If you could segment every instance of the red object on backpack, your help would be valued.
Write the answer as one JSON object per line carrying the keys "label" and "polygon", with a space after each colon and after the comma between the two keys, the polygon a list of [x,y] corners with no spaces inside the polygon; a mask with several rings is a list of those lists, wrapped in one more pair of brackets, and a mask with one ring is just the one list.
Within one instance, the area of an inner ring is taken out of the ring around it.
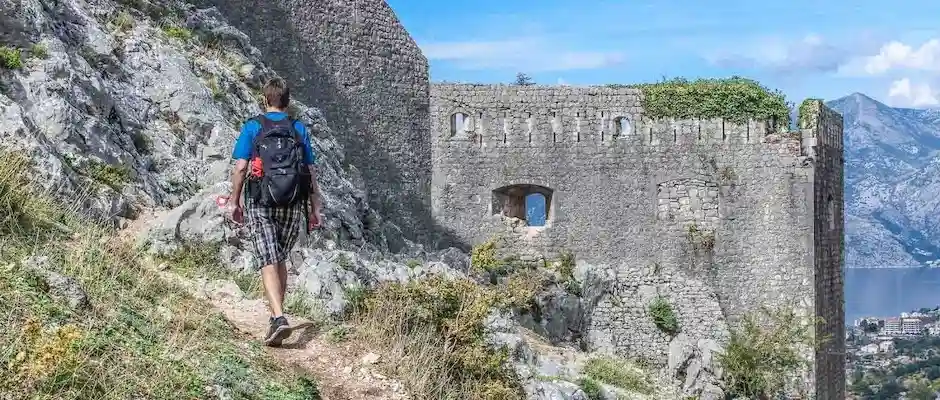
{"label": "red object on backpack", "polygon": [[256,157],[250,160],[250,175],[254,177],[259,178],[263,176],[263,168],[262,161],[260,157]]}

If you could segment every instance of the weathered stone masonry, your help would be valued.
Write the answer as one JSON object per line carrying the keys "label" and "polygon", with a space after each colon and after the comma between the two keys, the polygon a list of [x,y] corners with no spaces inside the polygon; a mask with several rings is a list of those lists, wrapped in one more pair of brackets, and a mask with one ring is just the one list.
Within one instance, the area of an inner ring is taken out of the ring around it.
{"label": "weathered stone masonry", "polygon": [[737,125],[723,120],[655,121],[645,118],[638,89],[447,85],[429,87],[427,61],[384,0],[279,0],[274,2],[198,0],[199,4],[216,6],[232,23],[247,34],[266,57],[266,62],[290,81],[298,98],[323,110],[332,128],[342,136],[348,161],[362,172],[373,206],[403,229],[402,235],[425,242],[438,238],[436,225],[456,235],[444,244],[472,245],[508,230],[502,212],[521,213],[517,192],[537,192],[545,195],[549,215],[545,227],[513,228],[519,242],[548,255],[571,249],[582,260],[617,266],[615,283],[592,309],[584,336],[592,346],[665,364],[678,342],[659,331],[650,320],[645,307],[653,296],[662,296],[675,306],[683,333],[692,344],[720,340],[730,323],[759,305],[795,304],[800,311],[825,318],[817,333],[833,339],[817,352],[809,384],[819,399],[841,399],[844,391],[842,280],[842,148],[841,117],[818,103],[806,108],[800,135],[778,134],[760,120]]}
{"label": "weathered stone masonry", "polygon": [[681,326],[693,340],[717,337],[722,318],[731,323],[760,306],[786,306],[827,320],[816,333],[830,335],[834,340],[818,351],[807,389],[822,399],[843,398],[844,384],[842,357],[843,319],[841,260],[842,222],[842,118],[817,101],[805,110],[816,110],[798,133],[778,133],[762,120],[737,125],[725,120],[651,120],[644,116],[639,89],[444,84],[431,86],[431,106],[434,163],[432,194],[434,218],[465,242],[478,244],[507,229],[502,215],[492,207],[494,190],[513,185],[537,185],[551,190],[548,224],[515,233],[519,240],[549,255],[569,249],[586,261],[619,264],[617,286],[594,310],[591,335],[592,345],[663,362],[669,340],[642,317],[646,303],[655,293],[666,297],[677,307]]}
{"label": "weathered stone masonry", "polygon": [[429,76],[427,60],[389,6],[383,0],[283,0],[271,1],[249,0],[196,0],[200,5],[217,7],[231,23],[250,36],[252,43],[265,55],[265,62],[288,80],[297,97],[307,104],[320,108],[344,145],[348,162],[362,172],[372,206],[401,227],[404,236],[422,240],[431,226],[429,192],[431,164],[428,107]]}

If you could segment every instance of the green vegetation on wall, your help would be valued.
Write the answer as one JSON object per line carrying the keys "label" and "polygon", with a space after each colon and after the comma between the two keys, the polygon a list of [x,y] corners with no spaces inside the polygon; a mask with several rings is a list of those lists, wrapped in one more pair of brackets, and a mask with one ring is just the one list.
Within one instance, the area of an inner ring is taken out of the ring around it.
{"label": "green vegetation on wall", "polygon": [[670,303],[663,296],[657,296],[649,305],[649,311],[655,325],[664,332],[671,335],[678,333],[679,329],[678,319]]}
{"label": "green vegetation on wall", "polygon": [[[723,118],[736,123],[745,122],[749,119],[774,119],[778,126],[789,126],[789,105],[781,91],[768,89],[756,81],[735,76],[730,78],[718,79],[698,79],[693,81],[682,78],[677,78],[660,82],[625,86],[640,89],[643,94],[642,105],[649,117],[656,118]],[[624,85],[608,85],[615,88]]]}
{"label": "green vegetation on wall", "polygon": [[819,106],[823,99],[809,98],[803,101],[799,107],[798,111],[799,127],[800,129],[807,128],[816,123],[818,116]]}

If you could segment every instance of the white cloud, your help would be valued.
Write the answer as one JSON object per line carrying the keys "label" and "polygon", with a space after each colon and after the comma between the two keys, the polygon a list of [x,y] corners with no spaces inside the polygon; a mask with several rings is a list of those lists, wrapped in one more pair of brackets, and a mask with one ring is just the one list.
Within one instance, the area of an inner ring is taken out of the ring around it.
{"label": "white cloud", "polygon": [[882,46],[878,54],[873,56],[864,58],[864,72],[871,75],[878,75],[896,69],[903,69],[936,72],[940,72],[940,39],[932,39],[925,42],[916,48],[910,45],[895,41],[890,42]]}
{"label": "white cloud", "polygon": [[622,63],[624,59],[623,53],[616,52],[567,50],[554,43],[541,39],[520,39],[493,41],[440,42],[425,43],[420,46],[428,60],[448,61],[463,69],[511,69],[527,72],[579,70],[604,68]]}
{"label": "white cloud", "polygon": [[940,105],[940,101],[938,101],[938,92],[927,83],[912,83],[909,78],[902,78],[891,83],[888,93],[888,97],[895,106],[912,107],[928,107]]}
{"label": "white cloud", "polygon": [[724,49],[705,57],[713,64],[724,67],[739,68],[755,68],[766,69],[781,73],[811,72],[830,72],[838,70],[840,66],[866,46],[861,38],[856,40],[860,43],[845,43],[837,44],[816,34],[808,34],[796,40],[773,37],[760,38],[745,44],[730,51]]}

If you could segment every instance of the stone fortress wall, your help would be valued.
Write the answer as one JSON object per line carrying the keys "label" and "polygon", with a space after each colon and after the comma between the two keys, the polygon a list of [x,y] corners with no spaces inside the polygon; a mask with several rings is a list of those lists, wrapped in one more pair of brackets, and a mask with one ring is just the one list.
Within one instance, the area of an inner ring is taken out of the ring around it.
{"label": "stone fortress wall", "polygon": [[[655,121],[644,118],[640,92],[634,89],[460,85],[429,85],[427,60],[384,0],[274,0],[195,0],[199,6],[215,6],[263,52],[267,63],[290,81],[297,98],[322,109],[331,126],[343,139],[348,162],[362,173],[373,206],[403,229],[404,236],[426,242],[436,238],[447,244],[473,245],[501,232],[514,232],[521,243],[550,255],[569,249],[590,262],[618,265],[616,283],[591,311],[586,335],[595,348],[607,347],[622,354],[662,360],[675,344],[651,324],[645,306],[653,295],[662,295],[675,305],[684,334],[699,345],[720,336],[735,319],[760,304],[796,303],[801,310],[829,320],[818,332],[835,338],[816,355],[815,375],[817,399],[845,397],[842,356],[843,324],[841,258],[842,234],[841,117],[817,103],[801,132],[802,140],[771,132],[766,122],[733,123],[721,120]],[[549,201],[546,227],[509,227],[498,211],[512,203],[517,191],[543,193]],[[443,239],[435,234],[439,225],[456,237]],[[451,121],[456,112],[466,117]]]}
{"label": "stone fortress wall", "polygon": [[430,220],[430,178],[431,164],[428,107],[429,78],[427,61],[415,42],[400,23],[392,9],[382,0],[281,0],[273,1],[251,0],[193,0],[198,6],[215,6],[232,25],[249,35],[252,44],[261,51],[267,64],[288,80],[294,95],[305,103],[321,109],[333,130],[339,133],[348,162],[360,171],[368,189],[371,205],[401,228],[403,236],[422,241],[426,240],[433,224]]}
{"label": "stone fortress wall", "polygon": [[[665,365],[671,339],[654,327],[645,309],[654,296],[664,296],[676,309],[683,331],[693,343],[716,338],[744,314],[762,306],[787,306],[826,319],[816,334],[834,338],[816,354],[815,374],[807,376],[809,389],[825,399],[844,398],[843,355],[837,354],[844,339],[842,285],[842,118],[819,102],[806,103],[800,133],[777,132],[772,121],[731,122],[724,120],[653,120],[644,116],[641,91],[629,88],[434,84],[431,90],[431,123],[434,164],[432,194],[434,218],[463,240],[477,245],[499,234],[507,234],[549,256],[567,250],[592,263],[618,265],[616,284],[593,310],[587,336],[592,346],[611,349],[625,355],[641,355]],[[511,188],[522,194],[540,193],[546,198],[547,220],[544,226],[528,227],[507,222],[505,204],[512,201]]]}

